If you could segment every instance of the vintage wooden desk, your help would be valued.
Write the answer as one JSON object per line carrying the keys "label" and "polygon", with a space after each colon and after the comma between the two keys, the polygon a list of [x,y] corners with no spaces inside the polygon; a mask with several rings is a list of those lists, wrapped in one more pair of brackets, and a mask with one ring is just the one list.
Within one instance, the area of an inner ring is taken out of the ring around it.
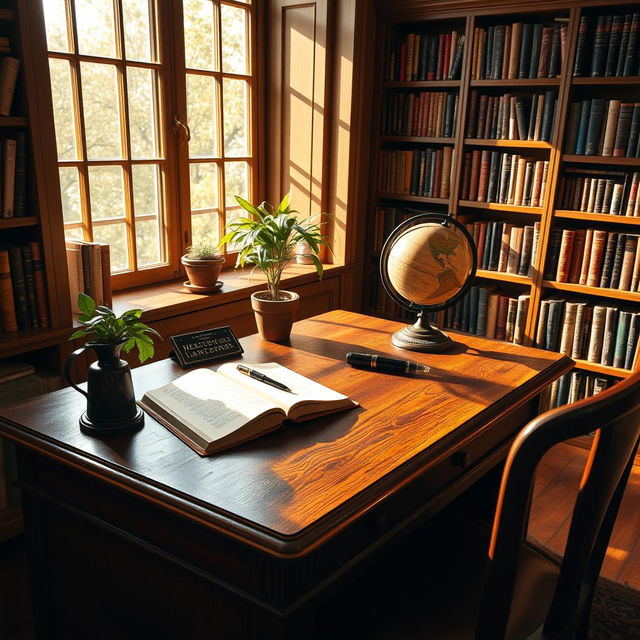
{"label": "vintage wooden desk", "polygon": [[[352,570],[418,520],[427,519],[504,458],[512,437],[537,411],[537,397],[543,388],[573,366],[569,357],[460,334],[453,350],[442,355],[410,354],[390,346],[389,337],[399,324],[339,310],[296,323],[290,346],[263,343],[256,335],[243,339],[245,362],[277,361],[359,400],[360,408],[282,430],[213,457],[201,458],[148,415],[142,432],[100,440],[81,434],[77,423],[85,399],[69,388],[1,411],[0,434],[16,441],[39,632],[43,638],[307,638],[314,607]],[[354,370],[344,362],[348,350],[414,358],[433,367],[428,378],[414,379]],[[168,359],[133,370],[137,397],[183,373]]]}

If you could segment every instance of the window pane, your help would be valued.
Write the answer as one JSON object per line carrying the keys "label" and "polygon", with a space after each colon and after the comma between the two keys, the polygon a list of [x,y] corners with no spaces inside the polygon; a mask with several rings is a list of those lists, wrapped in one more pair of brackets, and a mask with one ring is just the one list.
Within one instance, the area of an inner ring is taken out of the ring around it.
{"label": "window pane", "polygon": [[136,221],[136,233],[137,261],[139,267],[162,263],[161,254],[161,248],[159,228],[157,220]]}
{"label": "window pane", "polygon": [[65,229],[65,238],[68,240],[83,240],[83,229],[80,227],[69,229]]}
{"label": "window pane", "polygon": [[123,18],[125,38],[125,50],[126,58],[130,60],[151,61],[152,57],[149,14],[149,4],[148,0],[122,0]]}
{"label": "window pane", "polygon": [[82,92],[84,111],[84,120],[88,159],[118,159],[122,158],[120,126],[120,113],[118,95],[117,73],[116,66],[82,62],[81,67]]}
{"label": "window pane", "polygon": [[247,81],[224,78],[223,83],[224,142],[225,156],[249,156],[248,145],[247,125],[248,113],[248,85]]}
{"label": "window pane", "polygon": [[191,132],[191,140],[189,144],[189,151],[190,157],[209,157],[218,155],[216,131],[216,125],[218,120],[215,107],[216,103],[215,97],[216,83],[214,78],[206,76],[187,74],[187,96],[188,122]]}
{"label": "window pane", "polygon": [[214,163],[192,163],[190,166],[190,197],[192,210],[207,209],[217,209],[218,205],[218,186],[217,165]]}
{"label": "window pane", "polygon": [[75,167],[64,167],[59,169],[61,194],[62,198],[63,218],[65,224],[69,223],[80,222],[82,221],[80,198],[79,178],[78,171]]}
{"label": "window pane", "polygon": [[249,182],[248,178],[249,166],[247,162],[229,162],[225,164],[225,197],[226,207],[231,207],[238,206],[234,196],[237,195],[249,200],[248,186]]}
{"label": "window pane", "polygon": [[68,35],[65,0],[43,0],[43,6],[47,38],[47,46],[49,50],[56,51],[69,51]]}
{"label": "window pane", "polygon": [[79,53],[89,55],[109,57],[115,57],[116,53],[115,46],[115,26],[113,8],[113,0],[75,0],[76,19],[79,44]]}
{"label": "window pane", "polygon": [[157,216],[159,211],[158,200],[158,165],[135,165],[132,167],[133,179],[134,203],[135,216],[139,216],[152,215]]}
{"label": "window pane", "polygon": [[218,70],[215,65],[214,28],[213,16],[214,6],[211,0],[183,0],[184,25],[185,57],[185,64],[187,68],[206,70]]}
{"label": "window pane", "polygon": [[221,4],[221,13],[222,48],[223,68],[224,72],[244,74],[248,73],[247,64],[247,44],[246,39],[247,21],[247,10],[240,8]]}
{"label": "window pane", "polygon": [[91,204],[91,220],[97,220],[115,218],[123,218],[125,214],[123,174],[121,166],[101,166],[99,167],[89,167],[89,185]]}
{"label": "window pane", "polygon": [[128,246],[126,230],[126,225],[123,223],[115,223],[117,224],[99,225],[94,225],[94,241],[110,245],[110,252],[111,272],[129,270],[128,253]]}
{"label": "window pane", "polygon": [[71,85],[71,69],[69,63],[63,60],[51,59],[50,64],[51,85],[56,137],[58,160],[76,160],[78,156],[76,142],[74,108],[74,103]]}
{"label": "window pane", "polygon": [[217,213],[200,213],[196,214],[192,214],[192,245],[202,241],[207,241],[217,243],[219,239],[218,236],[218,217]]}
{"label": "window pane", "polygon": [[158,156],[157,143],[157,129],[153,85],[156,72],[148,69],[127,67],[127,80],[129,103],[130,140],[132,158],[136,159],[143,158],[154,158]]}

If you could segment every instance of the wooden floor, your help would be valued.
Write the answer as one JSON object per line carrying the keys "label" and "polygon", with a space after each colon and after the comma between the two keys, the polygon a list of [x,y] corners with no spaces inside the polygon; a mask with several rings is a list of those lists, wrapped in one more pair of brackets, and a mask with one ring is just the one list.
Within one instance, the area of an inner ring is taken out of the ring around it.
{"label": "wooden floor", "polygon": [[[569,527],[572,508],[582,473],[588,454],[588,450],[561,443],[549,451],[542,461],[537,472],[534,491],[534,497],[529,528],[529,536],[552,550],[559,555],[563,554]],[[640,590],[640,466],[636,464],[633,469],[613,532],[601,574],[605,577],[628,585],[636,590]]]}

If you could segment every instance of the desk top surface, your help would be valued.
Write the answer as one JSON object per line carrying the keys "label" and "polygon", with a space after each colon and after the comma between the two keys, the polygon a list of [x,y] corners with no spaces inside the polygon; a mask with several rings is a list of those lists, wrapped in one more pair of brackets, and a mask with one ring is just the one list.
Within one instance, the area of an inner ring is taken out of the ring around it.
{"label": "desk top surface", "polygon": [[[513,405],[533,396],[573,365],[567,356],[457,333],[453,349],[443,354],[422,354],[403,351],[390,345],[390,334],[402,324],[344,311],[333,311],[295,324],[290,346],[264,342],[256,335],[241,339],[245,362],[276,361],[359,401],[360,408],[279,430],[225,452],[202,458],[147,414],[144,428],[135,434],[99,439],[81,434],[77,420],[86,407],[84,396],[69,388],[0,410],[0,433],[24,445],[96,474],[109,481],[166,503],[192,517],[267,549],[276,550],[288,541],[304,538],[309,545],[326,534],[328,530],[381,498],[417,464],[428,464],[456,439],[486,426],[492,419],[506,414]],[[425,378],[409,378],[352,369],[344,360],[348,351],[379,353],[428,363],[432,372]],[[169,359],[132,370],[137,397],[181,375],[184,371]]]}

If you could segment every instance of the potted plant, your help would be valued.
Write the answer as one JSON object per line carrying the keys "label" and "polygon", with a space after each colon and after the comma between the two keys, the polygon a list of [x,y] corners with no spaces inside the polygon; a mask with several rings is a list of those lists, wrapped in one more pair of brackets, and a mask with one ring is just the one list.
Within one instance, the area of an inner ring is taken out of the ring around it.
{"label": "potted plant", "polygon": [[186,254],[182,256],[181,261],[185,268],[189,280],[184,283],[187,288],[193,292],[205,293],[213,291],[219,288],[222,284],[218,279],[224,260],[218,245],[208,241],[202,241],[187,248]]}
{"label": "potted plant", "polygon": [[[141,363],[153,356],[154,350],[152,335],[160,336],[155,330],[140,321],[142,311],[138,309],[128,310],[118,317],[106,306],[97,306],[90,296],[80,293],[77,299],[81,313],[77,320],[84,326],[75,331],[69,339],[88,337],[88,342],[69,356],[64,367],[65,378],[73,387],[87,398],[87,410],[80,418],[81,431],[94,435],[122,433],[140,428],[145,420],[143,414],[136,404],[129,364],[120,358],[120,351],[130,352],[135,346],[138,350],[138,356]],[[89,365],[87,391],[80,389],[70,377],[71,367],[76,358],[90,348],[94,350],[99,360]]]}
{"label": "potted plant", "polygon": [[322,277],[323,267],[318,254],[321,245],[329,246],[322,232],[323,222],[316,221],[320,214],[310,216],[303,220],[298,220],[298,212],[290,208],[290,194],[287,194],[277,208],[267,202],[254,206],[237,195],[236,200],[250,216],[237,218],[227,225],[227,232],[220,244],[232,242],[238,247],[236,267],[244,267],[246,263],[252,264],[266,275],[268,289],[251,294],[251,302],[259,332],[264,339],[277,342],[288,340],[299,301],[298,293],[281,290],[280,283],[284,268],[295,256],[296,245],[305,242],[309,251],[303,255],[311,260],[315,266],[318,277]]}

